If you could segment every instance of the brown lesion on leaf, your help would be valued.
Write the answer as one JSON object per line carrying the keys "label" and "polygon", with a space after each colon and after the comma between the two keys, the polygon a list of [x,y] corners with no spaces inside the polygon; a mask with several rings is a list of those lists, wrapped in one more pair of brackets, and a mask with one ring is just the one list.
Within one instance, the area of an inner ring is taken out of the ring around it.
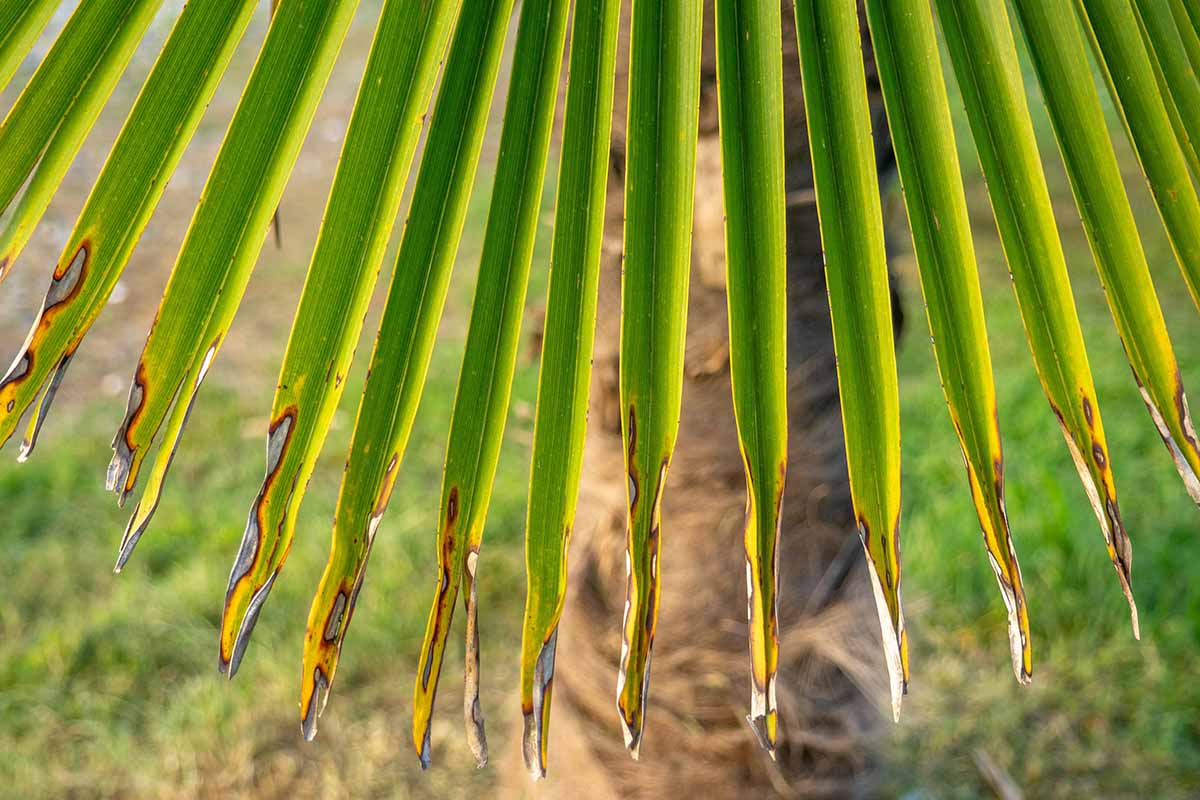
{"label": "brown lesion on leaf", "polygon": [[138,477],[138,448],[131,436],[139,425],[145,412],[147,392],[149,386],[144,362],[139,361],[128,397],[126,417],[113,442],[114,456],[109,468],[108,488],[117,493],[119,502],[123,504],[124,500],[132,491]]}
{"label": "brown lesion on leaf", "polygon": [[[459,491],[457,486],[452,486],[448,495],[445,514],[446,520],[445,525],[439,536],[440,541],[438,590],[430,630],[434,632],[434,641],[431,641],[428,653],[422,669],[421,682],[422,691],[428,691],[437,649],[436,640],[445,637],[445,628],[449,627],[449,617],[453,612],[449,595],[452,587],[451,566],[454,562],[456,547],[454,531],[459,511]],[[443,616],[448,618],[443,624]]]}
{"label": "brown lesion on leaf", "polygon": [[[254,509],[260,537],[266,529],[266,522],[264,515],[267,497],[271,492],[279,478],[295,427],[298,411],[296,405],[290,405],[270,423],[268,430],[268,455],[267,474],[254,505]],[[280,525],[282,525],[286,510],[286,505],[280,517]],[[278,437],[282,431],[282,440]]]}
{"label": "brown lesion on leaf", "polygon": [[81,290],[90,265],[90,240],[84,239],[69,262],[65,264],[58,264],[52,276],[52,280],[43,304],[40,326],[47,327],[56,309],[75,299]]}
{"label": "brown lesion on leaf", "polygon": [[335,642],[342,628],[342,624],[349,600],[349,596],[343,584],[335,596],[334,602],[327,613],[322,634],[323,641],[327,643]]}
{"label": "brown lesion on leaf", "polygon": [[1064,415],[1056,403],[1051,399],[1049,403],[1052,411],[1061,426],[1064,430],[1068,430]]}
{"label": "brown lesion on leaf", "polygon": [[[30,341],[25,351],[0,383],[0,397],[10,395],[4,405],[5,413],[10,414],[16,410],[16,390],[32,376],[35,356],[53,319],[61,309],[78,297],[90,264],[90,240],[85,238],[69,261],[57,264],[53,273]],[[56,372],[62,372],[77,347],[78,341],[68,346],[57,362]],[[43,400],[40,416],[43,417],[50,403]],[[0,259],[0,279],[4,275],[3,263]],[[46,396],[50,399],[54,398],[52,392]]]}
{"label": "brown lesion on leaf", "polygon": [[631,525],[639,497],[640,486],[635,461],[637,438],[637,424],[635,407],[630,405],[628,415],[628,441],[626,453],[626,464],[628,475],[628,514]]}
{"label": "brown lesion on leaf", "polygon": [[627,458],[631,463],[636,453],[637,431],[637,423],[635,406],[631,404],[628,413],[628,433]]}
{"label": "brown lesion on leaf", "polygon": [[397,470],[399,459],[398,453],[393,453],[384,473],[379,492],[372,513],[372,519],[379,519],[386,509],[397,477]]}
{"label": "brown lesion on leaf", "polygon": [[[895,563],[894,586],[898,587],[901,577],[901,557],[900,534],[900,517],[898,512],[891,528],[891,540],[892,547],[895,557]],[[891,579],[889,577],[889,586],[892,586]],[[890,566],[887,572],[891,572]]]}
{"label": "brown lesion on leaf", "polygon": [[1200,444],[1197,440],[1195,431],[1193,427],[1187,403],[1182,376],[1177,365],[1176,367],[1174,386],[1175,384],[1174,399],[1177,412],[1181,421],[1185,439],[1193,452],[1200,454]]}
{"label": "brown lesion on leaf", "polygon": [[[997,456],[993,462],[993,483],[1001,515],[1004,516],[1004,463],[1003,456]],[[1003,519],[1004,523],[1007,528],[1007,519]]]}
{"label": "brown lesion on leaf", "polygon": [[[246,583],[252,581],[260,565],[274,559],[280,542],[277,537],[275,548],[268,555],[263,548],[269,524],[266,518],[268,498],[283,472],[283,465],[296,425],[298,409],[294,404],[284,409],[268,426],[266,477],[254,502],[230,576],[224,604],[220,650],[220,666],[232,676],[238,665],[238,653],[245,648],[257,617],[253,609],[248,607],[241,617],[235,620],[231,617],[233,602]],[[275,531],[278,538],[282,531],[289,504],[299,478],[299,471],[295,471],[287,494],[282,500],[282,508]],[[280,569],[276,568],[261,585],[255,587],[251,597],[251,603],[273,580]],[[225,628],[232,623],[238,625],[236,633]],[[267,599],[262,595],[258,606]]]}
{"label": "brown lesion on leaf", "polygon": [[453,528],[457,520],[459,505],[459,494],[457,486],[453,486],[449,491],[446,509],[446,524],[448,529]]}
{"label": "brown lesion on leaf", "polygon": [[5,406],[5,414],[14,412],[16,402],[15,393],[17,388],[31,372],[34,361],[34,355],[31,350],[27,350],[19,359],[15,361],[9,372],[0,382],[0,398],[7,393],[11,396]]}
{"label": "brown lesion on leaf", "polygon": [[[780,572],[779,568],[783,518],[783,502],[786,491],[787,461],[786,457],[779,462],[779,485],[775,499],[775,523],[773,555],[773,568],[774,579],[769,588],[772,593],[772,608],[778,601],[778,588],[780,580]],[[778,648],[780,639],[779,630],[779,622],[777,610],[773,610],[771,617],[771,635],[774,646]]]}

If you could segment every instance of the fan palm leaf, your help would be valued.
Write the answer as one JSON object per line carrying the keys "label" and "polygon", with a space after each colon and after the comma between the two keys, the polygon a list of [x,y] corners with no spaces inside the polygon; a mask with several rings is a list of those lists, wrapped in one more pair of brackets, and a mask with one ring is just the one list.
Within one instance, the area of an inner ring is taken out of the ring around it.
{"label": "fan palm leaf", "polygon": [[[1003,451],[981,290],[937,30],[964,99],[972,149],[978,154],[1036,370],[1096,516],[1138,632],[1129,537],[1121,520],[1111,455],[1031,116],[1013,31],[1022,30],[1117,330],[1152,420],[1188,490],[1200,504],[1200,451],[1177,362],[1086,54],[1089,45],[1148,181],[1188,289],[1200,307],[1200,156],[1200,12],[1183,0],[1014,0],[1015,26],[1001,0],[868,0],[865,5],[938,369],[988,556],[1008,614],[1012,668],[1023,684],[1033,675],[1029,612],[1005,505]],[[310,607],[299,704],[304,736],[315,736],[375,541],[414,425],[477,170],[515,0],[383,0],[267,423],[267,468],[230,575],[219,638],[221,668],[232,678],[291,546],[304,495],[341,398],[414,157],[421,155],[339,493],[328,563]],[[848,475],[897,715],[911,674],[901,597],[899,396],[881,198],[867,100],[860,17],[851,0],[794,0],[801,73],[785,74],[780,57],[781,7],[776,0],[715,0],[732,401],[748,493],[744,544],[747,581],[751,729],[773,754],[783,730],[776,701],[781,513],[787,467],[785,165],[782,106],[785,81],[802,80],[835,346]],[[568,29],[572,30],[526,524],[527,597],[520,655],[525,764],[535,778],[546,775],[557,634],[567,595],[567,559],[582,469],[622,2],[575,0],[537,0],[522,2],[494,184],[449,436],[433,553],[437,578],[414,684],[413,746],[423,766],[430,762],[435,698],[459,592],[467,614],[465,725],[477,762],[486,761],[479,669],[479,553],[510,400]],[[181,10],[160,0],[80,0],[0,126],[0,281],[14,266],[156,14],[177,18],[50,274],[40,313],[0,381],[0,443],[30,414],[21,459],[30,456],[67,366],[115,288],[250,20],[253,0],[192,0]],[[651,658],[670,523],[661,512],[682,404],[700,87],[702,0],[631,0],[619,391],[625,474],[605,476],[625,487],[628,582],[615,698],[625,744],[636,758],[645,730]],[[119,570],[149,526],[198,390],[226,338],[359,0],[280,0],[181,247],[135,372],[107,479],[122,504],[149,473],[119,548]],[[13,79],[58,4],[50,0],[0,6],[0,86]]]}

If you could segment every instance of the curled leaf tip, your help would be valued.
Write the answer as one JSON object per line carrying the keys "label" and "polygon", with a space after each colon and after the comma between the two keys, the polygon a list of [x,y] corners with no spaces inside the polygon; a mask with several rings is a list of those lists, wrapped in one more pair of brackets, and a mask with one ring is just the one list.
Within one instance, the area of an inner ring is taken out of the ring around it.
{"label": "curled leaf tip", "polygon": [[[1131,611],[1131,621],[1135,638],[1140,638],[1136,607],[1131,583],[1132,544],[1123,523],[1111,474],[1107,469],[1108,457],[1101,438],[1103,432],[1097,433],[1092,450],[1093,463],[1099,466],[1100,482],[1093,476],[1083,455],[1062,419],[1058,414],[1067,445],[1096,516],[1100,524],[1106,547],[1120,584]],[[1084,409],[1090,426],[1097,425],[1098,416],[1093,417],[1092,404],[1085,400]]]}
{"label": "curled leaf tip", "polygon": [[[264,584],[255,591],[244,614],[241,618],[230,652],[226,653],[222,645],[222,659],[225,667],[223,671],[231,681],[239,668],[259,617],[263,605],[268,597],[278,573],[274,571]],[[235,621],[233,617],[223,615],[222,630],[228,630],[231,624]],[[224,660],[228,655],[228,661]]]}
{"label": "curled leaf tip", "polygon": [[470,549],[466,559],[466,580],[468,584],[467,601],[466,651],[464,677],[464,718],[467,741],[479,769],[487,765],[488,753],[483,715],[479,698],[479,667],[478,599],[475,578],[479,552]]}
{"label": "curled leaf tip", "polygon": [[632,722],[625,718],[624,712],[622,710],[622,719],[623,733],[625,745],[633,760],[637,761],[640,760],[640,755],[641,737],[642,731],[639,723]]}
{"label": "curled leaf tip", "polygon": [[[639,621],[643,615],[632,610],[635,602],[632,573],[630,573],[630,592],[626,600],[623,628],[622,652],[617,685],[617,706],[620,714],[625,745],[636,761],[639,757],[649,683],[652,640],[648,638]],[[631,565],[627,555],[627,569]],[[631,638],[636,638],[632,645]]]}
{"label": "curled leaf tip", "polygon": [[124,486],[132,465],[133,453],[125,442],[123,432],[119,432],[113,444],[114,454],[106,471],[106,490],[117,494],[119,503],[123,503],[125,494]]}
{"label": "curled leaf tip", "polygon": [[418,756],[420,765],[422,770],[427,770],[431,764],[431,727],[427,722],[423,737],[420,741],[418,747]]}
{"label": "curled leaf tip", "polygon": [[317,720],[328,698],[329,681],[318,666],[313,671],[313,687],[308,702],[304,707],[304,711],[301,722],[303,735],[306,741],[313,742],[317,731]]}
{"label": "curled leaf tip", "polygon": [[760,745],[767,753],[773,761],[777,760],[777,754],[775,738],[776,734],[777,716],[774,711],[769,714],[757,715],[753,713],[747,716],[747,720]]}
{"label": "curled leaf tip", "polygon": [[145,384],[143,380],[143,367],[139,364],[128,395],[126,415],[112,442],[113,456],[106,472],[106,490],[116,494],[119,506],[123,507],[125,500],[130,492],[129,477],[132,470],[137,448],[131,444],[129,429],[142,407],[145,397]]}
{"label": "curled leaf tip", "polygon": [[902,610],[900,606],[898,589],[893,591],[895,606],[894,616],[873,559],[868,550],[867,555],[867,564],[881,627],[883,649],[888,670],[893,718],[898,723],[903,696],[908,691],[907,635],[905,630]]}
{"label": "curled leaf tip", "polygon": [[1132,589],[1129,561],[1118,557],[1114,558],[1114,565],[1116,569],[1123,593],[1130,608],[1132,633],[1135,639],[1140,641],[1140,628],[1138,612]]}
{"label": "curled leaf tip", "polygon": [[118,557],[114,569],[115,574],[121,572],[131,556],[137,544],[148,526],[150,518],[149,514],[139,522],[141,503],[135,507],[120,543]]}
{"label": "curled leaf tip", "polygon": [[988,546],[988,559],[995,575],[1007,613],[1007,629],[1013,672],[1019,684],[1028,686],[1032,679],[1032,657],[1031,638],[1023,582],[1011,540],[1008,535],[1006,521],[1001,517],[1003,536],[1008,545],[1007,549],[1009,566],[1006,571]]}
{"label": "curled leaf tip", "polygon": [[220,629],[221,669],[232,680],[248,644],[262,607],[269,594],[282,563],[273,564],[260,561],[259,555],[263,548],[263,523],[264,501],[270,488],[279,475],[280,466],[289,441],[296,413],[291,410],[271,426],[267,441],[266,478],[249,512],[240,546],[229,576]]}
{"label": "curled leaf tip", "polygon": [[1177,376],[1176,405],[1175,412],[1178,416],[1179,425],[1183,430],[1184,441],[1182,445],[1173,437],[1160,409],[1144,386],[1139,382],[1139,390],[1155,425],[1172,458],[1190,496],[1196,504],[1200,506],[1200,478],[1190,462],[1183,448],[1188,447],[1193,460],[1200,461],[1200,440],[1197,436],[1181,381]]}
{"label": "curled leaf tip", "polygon": [[535,662],[533,678],[532,704],[524,710],[523,754],[526,767],[533,780],[539,780],[547,775],[548,726],[552,692],[558,628],[557,624],[544,642]]}
{"label": "curled leaf tip", "polygon": [[17,458],[18,463],[24,463],[32,453],[37,443],[42,427],[71,360],[73,353],[67,353],[58,363],[48,381],[41,400],[34,412]]}

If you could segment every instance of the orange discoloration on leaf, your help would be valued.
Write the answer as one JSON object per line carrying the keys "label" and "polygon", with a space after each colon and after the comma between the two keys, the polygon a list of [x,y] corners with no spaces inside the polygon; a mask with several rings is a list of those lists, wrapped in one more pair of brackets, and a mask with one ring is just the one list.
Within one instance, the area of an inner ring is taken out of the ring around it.
{"label": "orange discoloration on leaf", "polygon": [[252,507],[237,558],[232,568],[223,611],[220,633],[220,668],[232,678],[236,672],[262,604],[291,547],[291,539],[283,536],[287,508],[299,478],[299,471],[292,472],[287,494],[280,499],[283,509],[275,526],[269,524],[273,492],[283,479],[283,465],[296,426],[299,410],[292,404],[274,419],[268,429],[267,446],[267,474]]}

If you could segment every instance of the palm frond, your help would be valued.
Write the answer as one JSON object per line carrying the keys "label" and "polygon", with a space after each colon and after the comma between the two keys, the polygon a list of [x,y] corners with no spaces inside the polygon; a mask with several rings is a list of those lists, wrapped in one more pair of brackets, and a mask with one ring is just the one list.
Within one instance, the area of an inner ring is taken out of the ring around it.
{"label": "palm frond", "polygon": [[[219,639],[222,669],[232,677],[292,544],[302,502],[342,393],[431,101],[433,110],[342,478],[328,562],[309,611],[300,694],[302,733],[312,739],[331,687],[373,545],[414,425],[473,187],[515,0],[384,0],[267,421],[267,468],[229,578]],[[567,559],[582,473],[608,179],[625,180],[619,394],[624,473],[606,477],[625,485],[628,580],[616,698],[625,744],[636,759],[643,738],[664,553],[662,507],[681,411],[701,82],[702,1],[632,0],[625,168],[609,171],[621,0],[575,2],[526,523],[527,590],[520,659],[525,764],[535,779],[546,774],[558,628],[567,596]],[[784,81],[802,80],[832,324],[851,499],[881,626],[895,716],[909,681],[908,644],[901,601],[899,393],[880,192],[857,7],[847,0],[794,0],[801,75],[783,74],[777,0],[715,0],[716,48],[732,395],[747,489],[744,547],[747,577],[752,731],[773,756],[782,734],[778,710],[780,525],[788,459]],[[1200,296],[1200,10],[1189,0],[1013,0],[1117,331],[1152,419],[1190,494],[1200,504],[1200,449],[1174,351],[1086,54],[1089,44],[1147,179],[1193,301]],[[135,372],[107,479],[121,504],[132,494],[157,439],[146,485],[120,544],[119,571],[149,524],[197,392],[230,328],[359,0],[273,0],[271,24],[192,219]],[[480,765],[488,758],[479,693],[478,559],[512,388],[571,6],[569,0],[523,0],[494,183],[446,453],[435,549],[438,576],[414,684],[413,746],[423,766],[431,762],[433,707],[459,589],[467,615],[464,715],[468,741]],[[1023,684],[1033,674],[1029,614],[1005,507],[1003,457],[984,306],[935,23],[926,0],[866,0],[866,11],[938,369],[988,556],[1007,610],[1013,671]],[[934,3],[987,187],[1036,370],[1098,520],[1138,635],[1129,539],[1120,516],[1111,458],[1005,3],[996,0],[938,0]],[[255,10],[254,0],[190,0],[179,14],[63,247],[33,326],[0,383],[0,444],[32,409],[20,459],[30,456],[66,368],[114,290]],[[163,0],[81,0],[0,126],[0,281],[11,271],[161,6]],[[0,87],[7,85],[59,5],[52,0],[0,3]]]}
{"label": "palm frond", "polygon": [[1112,468],[1100,410],[1044,174],[1025,97],[1013,35],[1004,6],[985,0],[937,0],[937,7],[967,111],[1036,368],[1102,530],[1108,552],[1130,606],[1134,636],[1138,636],[1138,620],[1131,587],[1131,545],[1120,514]]}
{"label": "palm frond", "polygon": [[124,269],[208,103],[255,6],[252,0],[193,0],[181,14],[119,136],[63,250],[42,305],[19,355],[0,385],[0,444],[10,438],[23,414],[43,390],[42,399],[31,418],[21,457],[29,456],[69,361],[103,308]]}
{"label": "palm frond", "polygon": [[614,94],[616,49],[621,10],[621,0],[596,0],[576,3],[572,27],[568,86],[565,104],[554,233],[532,450],[526,530],[526,569],[528,581],[521,650],[521,702],[524,719],[523,752],[526,768],[535,779],[545,777],[558,626],[566,599],[567,555],[582,470],[596,315]]}
{"label": "palm frond", "polygon": [[278,382],[268,429],[266,477],[250,511],[242,542],[231,572],[222,620],[220,662],[233,678],[257,618],[290,549],[302,500],[345,383],[366,310],[400,204],[403,188],[459,0],[438,0],[415,12],[402,1],[385,2],[346,137]]}
{"label": "palm frond", "polygon": [[396,481],[424,385],[478,161],[513,0],[487,0],[490,4],[458,16],[416,183],[358,413],[337,504],[329,559],[310,609],[305,643],[300,705],[304,735],[311,740],[316,734],[317,718],[324,708],[362,583],[370,551]]}
{"label": "palm frond", "polygon": [[774,755],[777,739],[776,685],[779,656],[778,587],[779,543],[787,465],[786,308],[786,250],[782,55],[774,43],[781,39],[781,15],[778,0],[718,0],[715,6],[718,93],[722,154],[731,377],[734,407],[747,485],[747,509],[744,536],[751,663],[751,709],[748,720],[764,748]]}
{"label": "palm frond", "polygon": [[890,682],[893,715],[897,720],[909,680],[908,645],[901,600],[900,525],[900,451],[899,406],[891,306],[876,165],[870,126],[857,11],[853,5],[832,0],[796,0],[795,11],[808,128],[832,322],[848,469],[855,521],[864,548],[878,612]]}
{"label": "palm frond", "polygon": [[23,184],[30,181],[15,210],[5,221],[0,232],[0,282],[7,275],[108,98],[162,0],[101,0],[80,5],[0,127],[0,150],[7,154],[0,168],[0,212],[8,209]]}
{"label": "palm frond", "polygon": [[636,760],[639,754],[644,726],[651,657],[660,596],[662,499],[678,428],[681,402],[698,119],[702,6],[695,0],[680,2],[633,0],[630,26],[624,245],[619,391],[626,482],[627,590],[621,630],[621,654],[617,678],[617,705],[625,746]]}
{"label": "palm frond", "polygon": [[131,383],[126,413],[113,442],[114,455],[108,469],[107,486],[123,504],[134,489],[149,448],[161,431],[162,441],[141,499],[136,505],[122,539],[116,569],[121,570],[152,519],[169,468],[200,385],[222,345],[268,231],[269,225],[358,0],[333,0],[326,4],[287,4],[274,17],[258,59],[211,172],[162,299]]}
{"label": "palm frond", "polygon": [[1168,104],[1180,111],[1169,95],[1162,94],[1155,76],[1158,60],[1146,47],[1139,33],[1141,19],[1129,0],[1080,0],[1096,36],[1102,56],[1112,76],[1116,97],[1126,117],[1131,136],[1193,300],[1200,309],[1200,204],[1184,154],[1184,148],[1200,146],[1189,138],[1185,124],[1176,129],[1167,112]]}
{"label": "palm frond", "polygon": [[513,69],[500,139],[498,163],[448,440],[437,531],[438,579],[425,632],[414,689],[413,743],[423,768],[430,764],[432,712],[460,580],[466,604],[467,624],[464,712],[468,742],[480,767],[488,761],[483,716],[479,701],[479,652],[476,581],[482,537],[507,414],[541,198],[570,4],[565,0],[523,0],[516,38]]}
{"label": "palm frond", "polygon": [[1028,683],[1032,675],[1032,647],[1024,587],[1005,508],[1003,458],[995,388],[970,225],[931,7],[925,0],[868,1],[868,21],[917,258],[917,265],[940,379],[963,455],[988,559],[995,574],[1008,615],[1008,630],[1013,670],[1019,682]]}
{"label": "palm frond", "polygon": [[1200,504],[1200,454],[1184,393],[1183,381],[1157,297],[1114,150],[1106,128],[1100,100],[1087,63],[1084,41],[1066,0],[1017,0],[1016,5],[1059,144],[1110,307],[1142,396],[1191,496]]}

